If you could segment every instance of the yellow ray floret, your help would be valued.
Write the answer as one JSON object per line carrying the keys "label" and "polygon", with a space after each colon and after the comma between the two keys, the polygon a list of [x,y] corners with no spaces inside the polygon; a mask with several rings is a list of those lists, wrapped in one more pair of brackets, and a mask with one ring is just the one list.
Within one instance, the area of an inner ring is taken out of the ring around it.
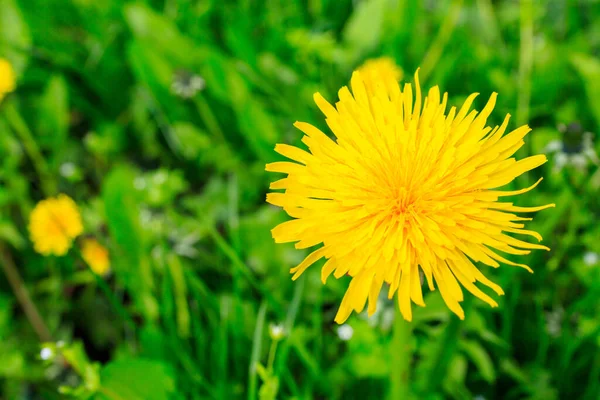
{"label": "yellow ray floret", "polygon": [[54,198],[50,198],[40,201],[36,206],[31,213],[29,226],[30,236],[36,251],[44,256],[53,255],[60,256],[65,255],[70,248],[74,239],[82,233],[83,229],[81,217],[76,204],[71,198],[62,194]]}
{"label": "yellow ray floret", "polygon": [[502,197],[519,195],[534,189],[539,182],[521,190],[505,191],[497,189],[547,161],[543,154],[516,161],[512,156],[524,143],[523,139],[530,130],[526,125],[506,134],[509,116],[496,128],[485,127],[495,104],[497,94],[493,93],[481,113],[470,109],[476,94],[469,96],[461,108],[446,110],[447,94],[441,95],[438,87],[431,88],[423,100],[417,72],[414,87],[406,83],[401,91],[395,74],[374,67],[367,71],[355,71],[351,80],[351,92],[346,86],[339,91],[339,101],[333,106],[317,93],[314,98],[336,140],[309,124],[298,121],[295,126],[306,135],[302,139],[308,150],[281,144],[276,145],[276,151],[291,160],[269,163],[265,170],[288,175],[271,184],[271,189],[283,191],[268,194],[267,201],[284,209],[293,219],[273,228],[272,233],[276,243],[295,242],[297,248],[315,247],[304,261],[291,270],[294,280],[319,259],[326,259],[321,275],[323,282],[332,274],[337,278],[348,275],[352,278],[335,320],[342,324],[353,311],[361,312],[367,304],[369,314],[375,313],[378,294],[386,286],[390,298],[396,295],[400,311],[406,320],[412,320],[412,303],[424,306],[420,276],[424,277],[431,291],[436,285],[448,307],[462,319],[463,288],[495,308],[498,304],[477,286],[477,281],[502,296],[502,289],[483,275],[476,262],[497,268],[502,263],[531,270],[527,265],[512,262],[498,253],[527,254],[533,249],[549,249],[544,246],[527,242],[512,236],[542,238],[537,232],[524,229],[523,221],[529,220],[513,213],[538,211],[555,206],[523,207],[499,201]]}

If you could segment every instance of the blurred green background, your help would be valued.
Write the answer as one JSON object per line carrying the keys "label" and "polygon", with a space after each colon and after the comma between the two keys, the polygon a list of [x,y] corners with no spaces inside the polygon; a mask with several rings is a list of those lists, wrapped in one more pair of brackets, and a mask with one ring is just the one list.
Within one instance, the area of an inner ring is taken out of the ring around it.
{"label": "blurred green background", "polygon": [[[4,276],[0,277],[0,398],[7,399],[379,399],[600,399],[600,225],[600,179],[594,139],[600,128],[600,4],[597,0],[501,1],[286,0],[238,1],[0,0],[0,57],[10,60],[18,74],[18,88],[0,104],[0,262],[15,265],[52,335],[52,342],[42,345]],[[527,122],[533,129],[521,154],[548,153],[549,162],[514,184],[515,189],[544,175],[541,186],[521,198],[519,205],[558,204],[528,225],[541,233],[552,252],[535,252],[525,260],[536,274],[512,267],[483,270],[507,291],[496,310],[477,300],[468,301],[464,323],[448,312],[437,292],[429,293],[410,326],[396,318],[395,304],[383,300],[375,317],[354,316],[341,328],[332,321],[348,282],[345,278],[322,287],[317,266],[293,283],[288,272],[305,254],[287,245],[274,245],[269,230],[287,216],[264,202],[270,178],[263,165],[279,158],[272,150],[276,142],[298,144],[302,135],[291,126],[298,119],[325,128],[324,121],[311,99],[316,90],[332,101],[358,64],[380,55],[394,58],[410,79],[419,65],[422,84],[448,91],[451,105],[458,105],[472,92],[482,93],[475,107],[480,107],[494,90],[500,95],[490,123],[499,124],[507,112],[513,114],[510,129]],[[39,200],[58,193],[70,194],[80,207],[86,229],[110,250],[112,273],[106,277],[94,276],[74,248],[65,257],[44,257],[34,252],[26,230],[30,211]]]}

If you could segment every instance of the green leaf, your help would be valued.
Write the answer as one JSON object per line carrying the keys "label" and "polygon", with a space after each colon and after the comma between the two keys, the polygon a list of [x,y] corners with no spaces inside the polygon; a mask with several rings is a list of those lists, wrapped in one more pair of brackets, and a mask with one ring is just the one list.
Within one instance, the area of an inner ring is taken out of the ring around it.
{"label": "green leaf", "polygon": [[467,356],[475,365],[482,376],[486,381],[490,383],[494,382],[496,375],[495,369],[492,360],[484,348],[478,342],[471,340],[464,340],[460,342],[460,347]]}
{"label": "green leaf", "polygon": [[448,375],[443,384],[444,390],[455,399],[469,399],[473,398],[465,384],[467,373],[468,362],[464,356],[458,354],[452,360],[448,371]]}
{"label": "green leaf", "polygon": [[528,383],[528,377],[524,370],[517,364],[517,362],[509,358],[505,358],[500,364],[500,369],[507,375],[519,383],[524,385]]}
{"label": "green leaf", "polygon": [[178,332],[181,337],[189,337],[190,331],[190,314],[187,299],[187,286],[184,277],[180,259],[174,254],[169,254],[167,258],[167,263],[170,273],[173,285],[173,292],[175,297],[176,309],[176,313]]}
{"label": "green leaf", "polygon": [[18,249],[22,249],[25,243],[25,240],[19,232],[12,222],[6,220],[0,219],[0,240],[5,240],[13,246]]}
{"label": "green leaf", "polygon": [[169,353],[168,344],[167,345],[165,335],[159,327],[151,324],[145,324],[140,330],[140,346],[145,357],[155,359],[167,358]]}
{"label": "green leaf", "polygon": [[203,155],[210,151],[214,151],[211,147],[211,140],[207,133],[190,123],[186,122],[177,122],[173,124],[173,132],[177,140],[177,149],[182,156],[187,159],[197,159]]}
{"label": "green leaf", "polygon": [[413,323],[416,325],[422,324],[429,321],[435,320],[446,321],[451,318],[451,314],[447,306],[438,291],[432,292],[425,293],[424,299],[426,306],[424,307],[414,307]]}
{"label": "green leaf", "polygon": [[376,47],[381,41],[383,24],[387,0],[366,0],[359,3],[357,7],[351,16],[343,32],[343,40],[354,50],[354,57],[358,59],[367,52]]}
{"label": "green leaf", "polygon": [[133,182],[135,175],[131,169],[124,167],[116,169],[105,179],[102,192],[109,231],[116,245],[113,257],[115,274],[121,279],[134,298],[139,309],[149,320],[154,321],[158,318],[158,305],[152,293],[154,285],[153,276],[150,263],[147,256],[148,252],[145,235],[140,225],[139,218],[140,205]]}
{"label": "green leaf", "polygon": [[146,84],[159,99],[162,94],[166,94],[172,80],[174,69],[161,54],[156,52],[151,46],[140,42],[134,42],[129,45],[127,55],[133,71],[137,80]]}
{"label": "green leaf", "polygon": [[187,68],[192,68],[198,59],[202,59],[207,50],[204,47],[184,36],[178,29],[174,22],[143,4],[138,3],[125,6],[125,18],[129,26],[137,40],[152,46],[153,51],[166,56],[175,63]]}
{"label": "green leaf", "polygon": [[60,351],[60,353],[68,363],[77,373],[83,379],[83,390],[87,391],[94,392],[98,389],[100,383],[99,372],[99,365],[90,361],[81,342],[76,342],[64,347],[57,345],[55,351]]}
{"label": "green leaf", "polygon": [[389,347],[383,345],[377,332],[365,321],[357,319],[351,324],[354,331],[352,338],[348,343],[348,354],[351,371],[356,377],[363,378],[381,378],[389,376],[391,360],[388,353]]}
{"label": "green leaf", "polygon": [[211,53],[202,66],[201,73],[206,80],[207,84],[207,90],[225,104],[241,107],[247,99],[249,95],[249,91],[246,82],[230,60],[216,51]]}
{"label": "green leaf", "polygon": [[591,56],[583,54],[575,54],[571,56],[570,60],[584,82],[584,85],[588,99],[589,106],[596,120],[597,126],[600,127],[600,103],[598,100],[598,93],[600,93],[600,60]]}
{"label": "green leaf", "polygon": [[242,107],[238,107],[236,111],[238,115],[238,122],[240,130],[250,146],[254,151],[257,157],[265,162],[274,156],[272,149],[273,143],[277,142],[279,135],[273,123],[272,118],[265,110],[265,106],[258,101],[249,97],[244,103]]}
{"label": "green leaf", "polygon": [[21,75],[25,69],[27,65],[29,57],[29,49],[31,45],[31,38],[29,28],[23,18],[19,8],[14,0],[0,0],[0,56],[7,58],[12,64],[17,75]]}
{"label": "green leaf", "polygon": [[112,362],[106,365],[100,372],[101,384],[98,395],[96,397],[97,400],[113,400],[117,399],[138,400],[166,400],[174,397],[176,392],[176,387],[173,373],[168,365],[159,362],[148,360],[131,358]]}
{"label": "green leaf", "polygon": [[44,136],[44,142],[51,147],[54,154],[58,155],[64,147],[68,132],[69,126],[69,101],[67,81],[60,75],[53,75],[50,79],[41,97],[38,111],[38,132]]}

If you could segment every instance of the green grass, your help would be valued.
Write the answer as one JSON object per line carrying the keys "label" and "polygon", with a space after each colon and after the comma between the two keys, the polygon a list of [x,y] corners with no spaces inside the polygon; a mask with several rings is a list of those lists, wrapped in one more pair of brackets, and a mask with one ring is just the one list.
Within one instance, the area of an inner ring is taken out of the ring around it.
{"label": "green grass", "polygon": [[[526,123],[534,128],[521,155],[542,153],[553,139],[577,148],[584,132],[600,133],[600,3],[596,1],[434,1],[342,0],[236,1],[0,0],[0,57],[10,59],[18,73],[18,89],[0,104],[0,261],[6,269],[14,264],[53,339],[44,348],[49,360],[40,360],[41,340],[8,281],[0,277],[0,399],[151,399],[418,399],[596,399],[600,397],[600,263],[586,265],[584,255],[600,251],[600,171],[596,165],[556,169],[556,154],[549,154],[549,162],[515,183],[515,189],[544,176],[541,186],[521,198],[519,205],[557,204],[556,208],[538,214],[529,227],[541,233],[552,252],[533,252],[525,261],[536,273],[507,266],[484,272],[502,285],[506,293],[495,310],[475,299],[466,301],[467,318],[462,322],[449,312],[436,291],[426,296],[427,308],[415,309],[412,325],[393,319],[396,304],[386,304],[372,320],[352,315],[353,337],[348,341],[340,340],[333,318],[348,282],[344,279],[322,286],[317,265],[293,283],[288,272],[305,254],[287,245],[274,245],[269,230],[286,217],[283,212],[264,203],[269,181],[263,165],[278,158],[273,149],[276,142],[300,144],[301,134],[291,126],[296,119],[327,128],[311,97],[317,90],[331,101],[363,60],[383,55],[394,57],[409,79],[418,66],[423,87],[438,85],[457,106],[472,92],[482,93],[475,106],[481,108],[492,92],[500,93],[490,123],[500,123],[507,112],[513,115],[509,128]],[[107,278],[94,277],[74,249],[64,258],[36,255],[27,233],[28,215],[37,201],[60,192],[71,195],[81,207],[85,228],[110,249],[113,274]],[[203,77],[206,87],[188,99],[176,95],[171,87],[190,73]],[[274,344],[269,325],[282,324],[287,335]],[[558,126],[579,122],[581,127],[564,136]]]}

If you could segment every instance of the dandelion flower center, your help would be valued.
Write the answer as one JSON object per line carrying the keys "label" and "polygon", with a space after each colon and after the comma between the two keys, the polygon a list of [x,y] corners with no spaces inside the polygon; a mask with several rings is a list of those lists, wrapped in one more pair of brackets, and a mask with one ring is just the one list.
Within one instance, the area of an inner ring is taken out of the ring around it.
{"label": "dandelion flower center", "polygon": [[512,234],[527,235],[542,240],[538,233],[524,229],[525,218],[514,213],[533,212],[553,206],[521,207],[499,200],[503,197],[525,193],[536,186],[514,191],[495,190],[547,161],[542,154],[517,161],[513,156],[524,143],[523,139],[530,129],[524,125],[505,135],[509,117],[493,129],[485,125],[495,105],[496,93],[492,95],[481,112],[469,111],[476,94],[469,96],[460,109],[452,108],[446,113],[447,94],[441,95],[438,87],[432,87],[423,100],[417,74],[414,89],[409,83],[401,90],[396,78],[381,66],[382,71],[354,72],[351,82],[352,93],[346,86],[339,90],[339,102],[332,106],[318,92],[314,98],[336,139],[332,139],[310,124],[298,122],[294,125],[306,135],[301,139],[309,151],[279,143],[274,150],[291,160],[271,163],[266,166],[267,171],[288,174],[285,178],[273,182],[269,188],[282,191],[267,194],[267,201],[284,209],[293,219],[274,228],[272,232],[275,242],[294,242],[297,249],[314,248],[304,261],[291,270],[294,279],[321,258],[326,258],[321,274],[324,284],[331,273],[337,278],[348,275],[352,278],[336,317],[337,323],[343,323],[353,311],[361,312],[367,303],[370,315],[376,311],[377,298],[385,283],[390,298],[396,295],[404,319],[412,320],[412,303],[424,306],[420,275],[424,275],[430,290],[438,289],[449,308],[462,319],[465,313],[460,305],[464,298],[461,286],[493,307],[498,304],[477,286],[478,282],[501,295],[503,290],[484,276],[475,263],[498,268],[503,263],[531,270],[528,266],[512,262],[499,253],[522,255],[547,247],[518,239]]}

